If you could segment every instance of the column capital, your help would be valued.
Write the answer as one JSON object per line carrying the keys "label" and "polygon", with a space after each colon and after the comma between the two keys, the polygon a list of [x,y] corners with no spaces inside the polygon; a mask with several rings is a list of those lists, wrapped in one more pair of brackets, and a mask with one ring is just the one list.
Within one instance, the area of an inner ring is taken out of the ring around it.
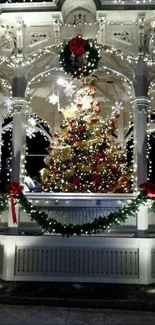
{"label": "column capital", "polygon": [[147,110],[150,104],[150,98],[146,97],[137,97],[133,99],[132,103],[134,108],[136,108],[140,111],[145,110]]}
{"label": "column capital", "polygon": [[27,99],[18,97],[14,97],[16,98],[12,98],[11,101],[11,106],[13,110],[15,113],[19,113],[23,112],[26,113],[30,113],[31,111],[30,103]]}

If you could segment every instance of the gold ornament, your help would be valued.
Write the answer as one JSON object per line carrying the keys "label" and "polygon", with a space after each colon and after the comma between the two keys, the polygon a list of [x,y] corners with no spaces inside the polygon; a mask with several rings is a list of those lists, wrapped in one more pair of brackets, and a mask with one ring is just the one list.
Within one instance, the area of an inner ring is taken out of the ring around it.
{"label": "gold ornament", "polygon": [[62,161],[71,160],[72,158],[72,150],[70,146],[66,146],[64,147],[58,147],[54,148],[52,155],[53,159],[55,160]]}
{"label": "gold ornament", "polygon": [[69,178],[74,175],[74,168],[71,169],[66,171],[65,170],[64,174],[66,178]]}
{"label": "gold ornament", "polygon": [[87,172],[91,171],[92,167],[90,165],[86,165],[82,163],[80,163],[76,166],[78,166],[79,170],[86,172]]}

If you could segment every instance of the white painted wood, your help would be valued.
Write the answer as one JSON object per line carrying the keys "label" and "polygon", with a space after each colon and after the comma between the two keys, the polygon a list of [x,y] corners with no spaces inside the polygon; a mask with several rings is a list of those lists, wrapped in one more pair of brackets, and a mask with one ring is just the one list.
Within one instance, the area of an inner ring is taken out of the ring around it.
{"label": "white painted wood", "polygon": [[74,236],[69,238],[60,236],[4,236],[0,235],[0,247],[4,249],[4,254],[3,273],[0,277],[5,280],[12,281],[45,281],[86,282],[133,283],[148,284],[154,282],[153,271],[154,260],[151,259],[152,251],[155,247],[155,239],[151,238],[110,238],[82,236],[78,237]]}
{"label": "white painted wood", "polygon": [[3,264],[3,273],[1,278],[4,280],[11,281],[13,281],[12,280],[14,276],[15,257],[15,237],[7,236],[0,236],[4,238],[2,238],[2,245],[4,249]]}
{"label": "white painted wood", "polygon": [[149,106],[149,100],[146,98],[137,98],[133,100],[134,116],[134,190],[137,191],[140,185],[145,182],[147,181],[147,109]]}
{"label": "white painted wood", "polygon": [[9,209],[7,217],[8,217],[8,230],[9,234],[16,234],[18,233],[19,219],[19,205],[17,204],[15,205],[16,217],[17,223],[14,223],[13,220],[12,216],[11,205],[9,201]]}
{"label": "white painted wood", "polygon": [[144,239],[139,239],[139,264],[140,280],[139,284],[148,284],[152,282],[152,262],[153,262],[151,258],[151,240],[149,240],[142,238]]}
{"label": "white painted wood", "polygon": [[[15,113],[13,117],[13,124],[12,143],[12,181],[20,182],[23,183],[23,178],[21,178],[21,175],[23,175],[25,166],[25,155],[26,135],[26,125],[27,113],[21,112],[17,113]],[[19,105],[22,111],[22,106],[19,100]]]}
{"label": "white painted wood", "polygon": [[140,237],[146,237],[148,234],[149,219],[148,216],[148,206],[146,205],[140,207],[138,212],[137,213],[137,236]]}
{"label": "white painted wood", "polygon": [[[59,193],[30,193],[26,194],[27,198],[36,206],[42,207],[49,217],[54,217],[58,221],[65,223],[82,224],[86,222],[91,222],[94,218],[98,218],[100,216],[107,216],[110,212],[115,211],[125,203],[136,196],[132,194],[96,194],[76,195],[73,193]],[[138,236],[146,235],[149,227],[155,228],[155,214],[149,211],[149,205],[147,206],[142,206],[139,211],[138,215],[134,216],[128,216],[127,220],[121,223],[116,227],[112,227],[111,231],[115,230],[120,231],[131,232],[131,230],[134,232],[138,231]],[[19,212],[18,218],[19,228],[23,229],[39,229],[35,221],[31,221],[31,218],[20,208],[18,212],[18,205],[17,208],[17,216]],[[11,226],[11,214],[8,214],[8,211],[5,211],[2,215],[0,219],[0,228],[5,227],[8,222],[8,215],[9,217],[9,226]]]}

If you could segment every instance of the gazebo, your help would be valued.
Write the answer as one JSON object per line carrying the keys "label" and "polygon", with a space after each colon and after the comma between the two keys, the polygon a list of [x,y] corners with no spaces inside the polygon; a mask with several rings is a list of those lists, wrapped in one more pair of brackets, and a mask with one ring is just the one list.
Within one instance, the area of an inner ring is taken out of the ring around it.
{"label": "gazebo", "polygon": [[[79,34],[86,38],[95,40],[101,47],[101,58],[98,69],[95,73],[95,85],[103,117],[107,114],[111,106],[116,102],[123,102],[124,109],[121,113],[118,123],[117,140],[125,147],[129,139],[133,136],[133,194],[98,194],[50,193],[32,193],[26,194],[27,199],[36,207],[40,207],[64,226],[71,223],[75,225],[89,223],[101,215],[105,217],[114,211],[136,198],[140,185],[148,180],[147,164],[148,154],[147,139],[154,128],[154,123],[150,120],[151,111],[154,107],[154,83],[155,77],[154,40],[155,16],[150,3],[135,5],[135,1],[123,1],[124,7],[119,2],[114,5],[113,1],[99,0],[71,0],[58,0],[45,2],[1,3],[0,44],[0,70],[1,92],[4,97],[9,97],[13,116],[12,131],[12,164],[11,181],[22,183],[25,171],[25,140],[28,115],[33,112],[50,123],[55,131],[60,125],[61,119],[58,108],[49,102],[49,97],[59,93],[60,107],[65,100],[64,93],[56,83],[59,77],[69,80],[70,76],[64,73],[59,64],[58,55],[60,51],[60,46],[63,42]],[[42,234],[40,228],[34,220],[16,204],[17,223],[13,222],[10,206],[1,216],[0,225],[0,278],[7,281],[72,281],[134,283],[148,284],[154,282],[155,272],[155,240],[153,235],[155,227],[155,215],[149,211],[149,204],[141,205],[136,215],[129,215],[126,221],[97,234],[90,235],[87,231],[78,236],[74,235],[70,237],[55,234],[54,228],[52,234]],[[1,107],[1,130],[6,108],[2,100]],[[128,132],[133,122],[133,131]]]}

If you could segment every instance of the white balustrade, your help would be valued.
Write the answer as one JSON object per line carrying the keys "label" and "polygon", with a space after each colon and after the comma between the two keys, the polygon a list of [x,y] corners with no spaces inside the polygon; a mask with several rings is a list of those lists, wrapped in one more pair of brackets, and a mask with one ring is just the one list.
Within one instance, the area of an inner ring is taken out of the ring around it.
{"label": "white balustrade", "polygon": [[[36,206],[40,207],[48,214],[49,218],[51,217],[64,224],[70,224],[68,223],[78,224],[82,224],[88,222],[92,222],[95,218],[108,216],[110,213],[115,211],[131,200],[135,198],[135,194],[96,194],[88,193],[90,194],[60,193],[61,194],[53,193],[29,193],[25,196]],[[148,224],[151,228],[155,227],[155,214],[151,212],[147,212],[146,208],[141,207],[140,212],[134,217],[129,215],[125,222],[121,222],[118,226],[113,226],[111,230],[123,231],[127,232],[136,231],[137,228],[144,231],[144,227],[148,229]],[[18,228],[25,229],[39,229],[39,228],[35,221],[32,221],[30,216],[28,216],[20,207],[19,212],[19,219]],[[2,215],[0,219],[0,228],[6,228],[8,223],[8,211],[5,211]],[[9,220],[10,223],[10,217]]]}

